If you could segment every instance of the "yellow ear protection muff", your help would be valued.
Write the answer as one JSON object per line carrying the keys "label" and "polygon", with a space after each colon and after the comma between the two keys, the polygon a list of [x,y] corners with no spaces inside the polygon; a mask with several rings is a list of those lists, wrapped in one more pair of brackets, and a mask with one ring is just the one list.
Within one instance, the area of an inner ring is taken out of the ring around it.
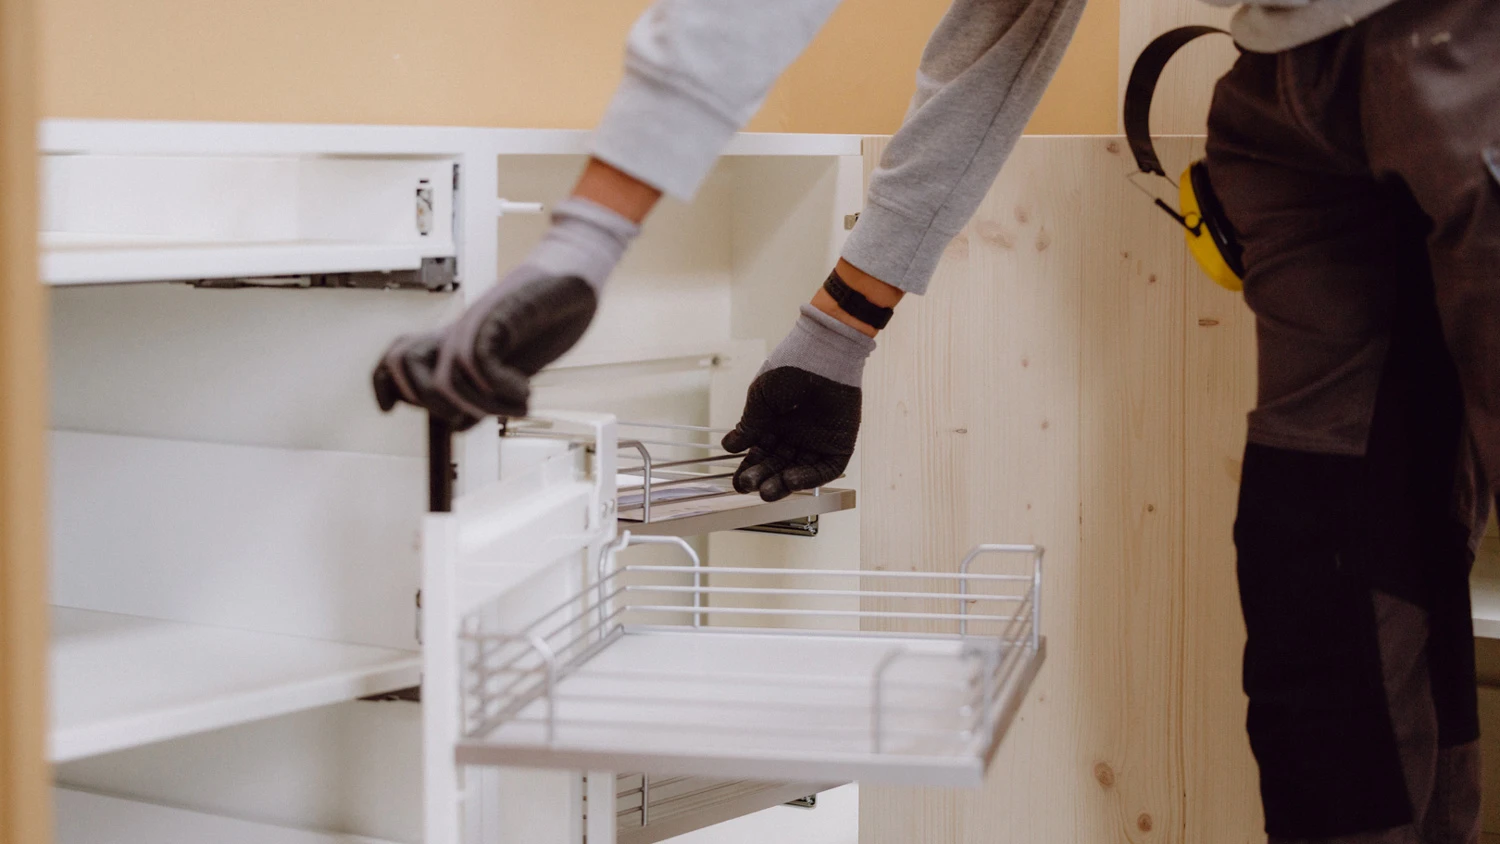
{"label": "yellow ear protection muff", "polygon": [[[1190,164],[1177,184],[1181,209],[1174,209],[1164,199],[1156,198],[1154,203],[1184,228],[1188,247],[1198,264],[1214,282],[1231,291],[1240,291],[1243,286],[1243,249],[1211,184],[1205,162],[1200,160]],[[1141,174],[1155,175],[1171,182],[1154,150],[1149,123],[1152,102],[1158,81],[1167,63],[1179,49],[1200,37],[1211,34],[1228,34],[1224,30],[1207,26],[1189,26],[1172,30],[1158,37],[1146,47],[1134,65],[1124,99],[1124,125],[1128,142]]]}

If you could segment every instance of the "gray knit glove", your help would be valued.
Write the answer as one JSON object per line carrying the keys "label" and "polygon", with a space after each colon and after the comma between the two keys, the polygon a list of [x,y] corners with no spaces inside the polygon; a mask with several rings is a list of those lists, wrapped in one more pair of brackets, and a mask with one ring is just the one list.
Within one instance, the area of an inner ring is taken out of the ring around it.
{"label": "gray knit glove", "polygon": [[772,352],[748,391],[746,406],[738,426],[723,438],[722,445],[729,453],[749,452],[733,476],[733,486],[740,493],[758,492],[765,501],[778,501],[795,491],[815,488],[833,481],[845,471],[854,450],[861,416],[862,391],[860,386],[865,361],[875,348],[874,339],[807,304],[791,332]]}
{"label": "gray knit glove", "polygon": [[462,431],[486,415],[525,416],[529,404],[529,378],[571,348],[584,333],[596,312],[600,289],[640,227],[609,209],[576,197],[556,205],[552,227],[524,261],[464,312],[455,323],[439,331],[399,337],[386,352],[373,373],[374,390],[381,409],[389,412],[401,400],[426,409]]}

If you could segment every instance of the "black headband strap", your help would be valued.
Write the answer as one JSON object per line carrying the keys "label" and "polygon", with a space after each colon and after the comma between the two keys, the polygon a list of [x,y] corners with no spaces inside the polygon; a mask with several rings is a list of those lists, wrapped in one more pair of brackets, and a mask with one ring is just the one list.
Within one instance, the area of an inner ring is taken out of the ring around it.
{"label": "black headband strap", "polygon": [[1167,32],[1153,40],[1143,51],[1134,65],[1124,97],[1123,120],[1128,144],[1141,171],[1164,176],[1165,172],[1155,152],[1149,124],[1152,103],[1157,83],[1169,60],[1184,46],[1202,36],[1212,34],[1229,34],[1222,29],[1200,25],[1181,27]]}

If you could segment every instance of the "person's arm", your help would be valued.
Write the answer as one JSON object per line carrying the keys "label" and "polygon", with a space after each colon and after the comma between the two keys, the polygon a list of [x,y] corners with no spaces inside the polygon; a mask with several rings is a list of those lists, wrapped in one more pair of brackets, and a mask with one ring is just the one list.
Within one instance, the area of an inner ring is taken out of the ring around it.
{"label": "person's arm", "polygon": [[[894,307],[904,292],[923,293],[947,245],[973,215],[1023,129],[1058,64],[1082,12],[1084,0],[956,0],[928,43],[918,73],[917,90],[900,131],[893,137],[871,179],[866,203],[834,273],[875,307]],[[802,312],[792,332],[772,352],[750,389],[743,418],[723,442],[730,452],[749,452],[734,476],[735,488],[771,500],[830,482],[848,467],[859,430],[864,362],[873,351],[876,329],[843,312],[822,290]]]}
{"label": "person's arm", "polygon": [[454,324],[436,332],[397,338],[372,373],[377,402],[387,411],[404,401],[427,409],[462,430],[486,415],[518,416],[528,412],[530,377],[576,344],[593,318],[605,282],[662,193],[690,200],[733,134],[755,113],[776,79],[819,30],[840,0],[658,0],[633,27],[627,47],[626,73],[596,133],[593,154],[571,196],[554,208],[552,227],[525,260],[471,306]]}

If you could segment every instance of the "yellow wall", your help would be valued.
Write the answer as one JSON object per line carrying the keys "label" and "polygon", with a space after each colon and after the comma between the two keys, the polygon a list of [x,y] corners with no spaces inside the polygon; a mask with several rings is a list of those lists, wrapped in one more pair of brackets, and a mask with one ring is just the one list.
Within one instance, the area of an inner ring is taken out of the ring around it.
{"label": "yellow wall", "polygon": [[[623,37],[648,0],[176,0],[42,0],[42,113],[48,116],[169,119],[474,125],[585,128],[595,123],[619,74]],[[896,129],[914,86],[914,71],[924,40],[946,7],[948,0],[847,0],[814,45],[777,86],[751,128],[769,131],[888,133]],[[1032,128],[1048,132],[1113,132],[1118,69],[1119,0],[1094,0],[1054,89],[1044,103]]]}
{"label": "yellow wall", "polygon": [[0,0],[0,844],[47,844],[51,837],[50,771],[44,757],[47,716],[44,693],[47,666],[46,541],[46,386],[45,364],[46,300],[35,275],[36,205],[34,0]]}

